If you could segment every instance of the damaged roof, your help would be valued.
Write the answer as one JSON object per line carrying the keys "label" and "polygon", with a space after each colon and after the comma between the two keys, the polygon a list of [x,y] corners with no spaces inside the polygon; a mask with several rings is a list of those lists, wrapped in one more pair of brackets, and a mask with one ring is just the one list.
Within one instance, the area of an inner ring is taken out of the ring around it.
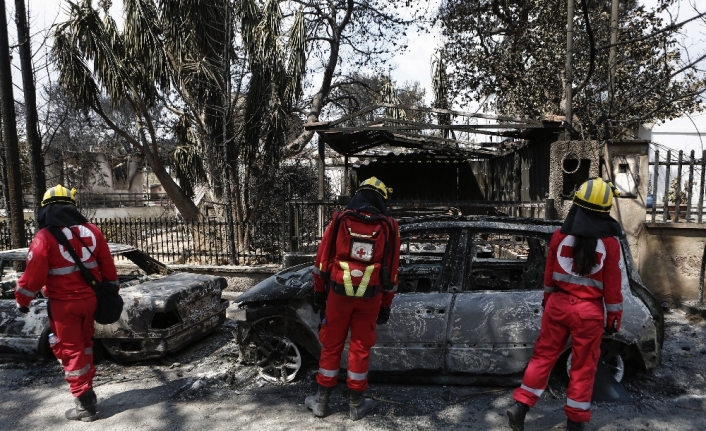
{"label": "damaged roof", "polygon": [[[413,150],[416,154],[429,153],[450,158],[489,158],[504,154],[503,149],[510,149],[506,142],[488,143],[483,144],[455,139],[456,133],[469,133],[503,137],[511,139],[527,140],[559,133],[563,130],[561,121],[554,118],[542,120],[525,119],[459,111],[432,108],[406,107],[382,103],[329,122],[311,122],[303,124],[305,129],[317,132],[322,141],[338,153],[345,156],[364,156],[369,151],[382,145],[386,145]],[[409,110],[468,118],[467,124],[440,124],[424,123],[387,117],[370,117],[378,110],[384,109]],[[477,124],[477,118],[495,121],[491,124]]]}

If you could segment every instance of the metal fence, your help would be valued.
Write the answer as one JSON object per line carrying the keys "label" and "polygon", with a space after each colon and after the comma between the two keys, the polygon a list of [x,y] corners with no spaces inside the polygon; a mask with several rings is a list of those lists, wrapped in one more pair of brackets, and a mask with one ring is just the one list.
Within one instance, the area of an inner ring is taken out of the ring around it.
{"label": "metal fence", "polygon": [[[132,207],[155,206],[159,207],[171,205],[171,201],[166,193],[79,193],[76,197],[78,206],[84,208],[117,208]],[[26,193],[23,197],[23,202],[24,208],[33,208],[34,196]]]}
{"label": "metal fence", "polygon": [[661,157],[660,150],[656,149],[650,162],[650,189],[648,193],[648,220],[652,222],[695,222],[702,223],[704,216],[704,189],[706,177],[706,150],[703,151],[701,159],[695,158],[695,153],[693,149],[687,158],[681,149],[675,156],[671,150],[667,150],[663,161]]}
{"label": "metal fence", "polygon": [[[199,222],[191,222],[176,218],[119,218],[117,219],[94,219],[90,221],[100,228],[109,242],[126,244],[141,249],[160,261],[170,264],[183,263],[218,265],[228,264],[232,261],[237,264],[277,263],[281,261],[282,223],[278,222],[235,223],[235,245],[236,255],[231,261],[229,253],[227,227],[225,222],[210,220]],[[6,222],[0,222],[0,250],[11,249],[11,234]],[[28,240],[32,238],[35,232],[34,224],[30,221],[26,226],[26,233]]]}

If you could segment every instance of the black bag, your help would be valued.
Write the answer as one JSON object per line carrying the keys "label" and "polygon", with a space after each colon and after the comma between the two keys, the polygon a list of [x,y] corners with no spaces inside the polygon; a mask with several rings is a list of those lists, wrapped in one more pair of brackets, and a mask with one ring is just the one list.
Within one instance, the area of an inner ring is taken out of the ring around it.
{"label": "black bag", "polygon": [[[95,292],[97,301],[97,305],[94,317],[95,322],[106,325],[114,323],[119,320],[123,308],[124,302],[117,289],[104,281],[99,282],[91,272],[85,266],[82,262],[64,234],[58,227],[53,226],[48,228],[51,233],[57,240],[69,253],[80,270],[83,277],[86,282]],[[91,251],[86,247],[87,250]]]}

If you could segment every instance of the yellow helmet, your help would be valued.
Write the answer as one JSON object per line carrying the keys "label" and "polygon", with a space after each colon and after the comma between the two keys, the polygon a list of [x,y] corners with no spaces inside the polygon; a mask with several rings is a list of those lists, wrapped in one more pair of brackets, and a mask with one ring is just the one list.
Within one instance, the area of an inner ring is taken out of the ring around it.
{"label": "yellow helmet", "polygon": [[360,186],[356,192],[363,190],[372,190],[378,193],[386,200],[388,199],[388,195],[393,192],[392,188],[387,188],[383,182],[374,176],[372,176],[361,183]]}
{"label": "yellow helmet", "polygon": [[45,192],[41,205],[43,207],[50,204],[57,203],[66,203],[76,205],[76,201],[75,198],[77,191],[74,189],[69,190],[61,185],[57,185],[49,189]]}
{"label": "yellow helmet", "polygon": [[618,197],[619,192],[612,182],[605,182],[602,178],[591,178],[584,182],[574,196],[573,202],[577,205],[590,210],[601,212],[609,212],[612,206],[613,200],[613,196]]}

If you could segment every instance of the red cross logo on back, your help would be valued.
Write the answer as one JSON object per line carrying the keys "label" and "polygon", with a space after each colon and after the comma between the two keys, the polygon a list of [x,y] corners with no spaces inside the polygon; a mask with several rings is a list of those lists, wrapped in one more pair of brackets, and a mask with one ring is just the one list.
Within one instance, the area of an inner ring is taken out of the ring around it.
{"label": "red cross logo on back", "polygon": [[[562,268],[566,273],[578,276],[578,274],[573,271],[574,267],[573,250],[574,242],[575,238],[573,236],[569,235],[562,240],[557,251],[557,261]],[[605,246],[602,240],[598,238],[596,249],[596,258],[595,263],[589,275],[594,274],[601,270],[603,267],[606,250]]]}
{"label": "red cross logo on back", "polygon": [[[71,229],[66,227],[61,230],[70,242],[77,233],[82,243],[79,243],[80,248],[75,246],[76,254],[78,255],[82,262],[86,262],[91,256],[91,253],[95,250],[97,242],[94,233],[89,228],[82,226],[73,226]],[[73,259],[66,249],[61,245],[59,243],[59,250],[63,258],[71,263],[75,263]]]}

